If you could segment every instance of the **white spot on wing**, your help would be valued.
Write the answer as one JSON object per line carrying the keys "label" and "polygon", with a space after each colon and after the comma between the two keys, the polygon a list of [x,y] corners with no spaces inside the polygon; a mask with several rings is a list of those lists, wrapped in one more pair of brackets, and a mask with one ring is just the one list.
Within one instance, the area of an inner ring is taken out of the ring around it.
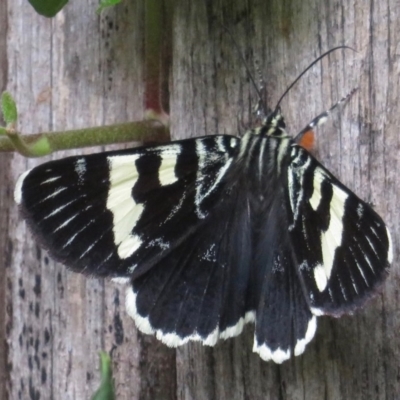
{"label": "white spot on wing", "polygon": [[255,322],[256,314],[254,311],[248,311],[247,313],[246,311],[245,318],[245,323],[253,323]]}
{"label": "white spot on wing", "polygon": [[316,317],[324,315],[324,311],[320,309],[312,307],[311,306],[310,311],[311,311],[313,315],[318,316]]}
{"label": "white spot on wing", "polygon": [[75,234],[71,236],[67,242],[62,246],[63,249],[70,245],[80,233],[81,233],[89,226],[94,222],[93,218],[92,220],[89,220],[89,222],[79,229]]}
{"label": "white spot on wing", "polygon": [[44,218],[42,219],[45,220],[57,214],[67,207],[69,204],[74,202],[75,201],[71,201],[59,207],[54,210]]}
{"label": "white spot on wing", "polygon": [[[232,163],[232,158],[228,158],[226,154],[225,163],[219,170],[215,177],[214,182],[208,190],[203,194],[204,185],[203,185],[205,177],[203,171],[209,162],[214,162],[207,159],[207,152],[202,140],[196,140],[196,151],[199,159],[198,164],[198,169],[196,179],[196,192],[195,197],[196,213],[199,219],[203,219],[207,216],[201,211],[201,205],[202,201],[212,193],[220,182]],[[208,178],[206,183],[209,183]]]}
{"label": "white spot on wing", "polygon": [[65,227],[66,226],[72,221],[80,214],[78,213],[77,213],[65,221],[52,232],[55,233],[59,230]]}
{"label": "white spot on wing", "polygon": [[378,259],[379,257],[379,255],[375,248],[374,244],[372,242],[368,236],[366,236],[366,238],[369,244],[371,249],[375,254]]}
{"label": "white spot on wing", "polygon": [[203,338],[195,332],[191,335],[186,337],[181,337],[175,333],[164,333],[160,330],[156,330],[156,335],[157,339],[161,341],[165,344],[170,347],[175,347],[183,345],[190,341],[200,341],[203,345],[214,346],[218,340],[219,335],[219,331],[217,326],[206,338]]}
{"label": "white spot on wing", "polygon": [[157,239],[152,240],[148,243],[147,248],[152,247],[158,246],[161,250],[165,250],[169,249],[170,245],[171,244],[162,240],[164,239],[160,238],[155,238]]}
{"label": "white spot on wing", "polygon": [[189,341],[189,338],[182,338],[178,335],[174,333],[163,333],[162,331],[158,330],[156,332],[156,338],[169,347],[177,347],[186,343]]}
{"label": "white spot on wing", "polygon": [[203,197],[202,199],[203,199],[212,193],[223,177],[230,166],[232,162],[232,158],[229,158],[224,165],[219,171],[217,177],[214,182],[214,183],[211,187]]}
{"label": "white spot on wing", "polygon": [[53,177],[49,178],[46,180],[40,183],[40,185],[43,185],[56,181],[62,177],[60,176],[55,176],[57,177]]}
{"label": "white spot on wing", "polygon": [[218,136],[217,139],[217,143],[218,149],[220,152],[224,152],[226,151],[223,141],[224,137],[222,136]]}
{"label": "white spot on wing", "polygon": [[107,207],[113,214],[113,224],[114,241],[118,249],[118,255],[122,260],[132,255],[140,246],[142,242],[139,236],[132,234],[132,231],[136,225],[143,211],[144,206],[135,202],[132,196],[132,190],[138,178],[138,173],[135,162],[141,155],[135,154],[136,155],[117,156],[109,157],[108,160],[110,172],[110,187],[107,200]]}
{"label": "white spot on wing", "polygon": [[186,198],[186,193],[185,191],[179,200],[179,203],[174,206],[171,211],[167,218],[165,219],[164,223],[166,223],[168,221],[181,209],[182,205]]}
{"label": "white spot on wing", "polygon": [[298,340],[295,346],[294,352],[295,356],[297,356],[303,353],[307,344],[311,341],[315,334],[317,326],[317,320],[315,316],[311,316],[313,317],[309,320],[307,330],[304,338]]}
{"label": "white spot on wing", "polygon": [[59,188],[49,195],[40,201],[40,203],[42,203],[49,199],[56,197],[59,194],[68,189],[65,187],[59,187]]}
{"label": "white spot on wing", "polygon": [[176,347],[184,344],[190,341],[201,341],[205,345],[214,346],[218,340],[219,336],[219,330],[217,326],[207,337],[203,338],[196,332],[186,337],[181,337],[177,334],[173,332],[166,333],[158,329],[152,327],[148,318],[142,316],[137,312],[136,301],[137,296],[131,287],[127,290],[126,303],[126,308],[127,312],[134,320],[138,329],[145,334],[155,334],[158,340],[162,341],[165,344],[170,347]]}
{"label": "white spot on wing", "polygon": [[139,236],[135,235],[130,235],[121,241],[118,247],[118,251],[117,251],[120,258],[123,259],[127,258],[133,254],[140,246],[142,242]]}
{"label": "white spot on wing", "polygon": [[321,232],[320,238],[323,262],[323,264],[314,268],[314,276],[318,289],[322,292],[326,287],[332,271],[335,254],[337,249],[342,244],[343,223],[343,219],[345,208],[345,203],[348,196],[343,190],[332,184],[333,194],[330,205],[330,223],[328,228],[325,232]]}
{"label": "white spot on wing", "polygon": [[301,271],[309,271],[310,267],[307,261],[308,260],[302,260],[304,261],[300,264],[299,269]]}
{"label": "white spot on wing", "polygon": [[[72,200],[67,203],[66,203],[52,211],[52,212],[42,219],[45,220],[57,214],[72,204],[76,203],[77,199],[72,199]],[[65,226],[66,225],[65,223],[61,226]],[[90,208],[91,207],[87,207],[86,209]],[[57,228],[54,232],[58,230]],[[68,221],[67,224],[69,221],[68,219]]]}
{"label": "white spot on wing", "polygon": [[217,326],[205,339],[201,338],[199,335],[195,334],[193,339],[193,334],[190,338],[190,340],[195,340],[195,341],[199,340],[202,341],[204,345],[213,346],[216,344],[219,338],[219,330]]}
{"label": "white spot on wing", "polygon": [[[360,274],[362,277],[367,287],[369,287],[369,284],[366,278],[362,268],[357,260],[353,255],[354,260],[356,264]],[[371,266],[369,258],[365,255],[366,260],[372,270],[372,264]],[[354,281],[353,280],[353,285],[355,289],[356,293],[358,293],[358,290]]]}
{"label": "white spot on wing", "polygon": [[32,170],[28,170],[19,176],[18,180],[17,180],[14,192],[14,199],[17,204],[21,204],[22,198],[22,189],[23,183],[26,177],[30,172]]}
{"label": "white spot on wing", "polygon": [[[300,205],[303,201],[304,191],[300,188],[302,188],[304,173],[307,169],[311,163],[311,157],[307,157],[306,163],[300,167],[294,165],[300,161],[301,157],[301,153],[299,152],[296,158],[292,162],[293,165],[288,169],[288,174],[289,198],[293,215],[293,223],[289,226],[289,230],[293,229],[294,225],[298,218]],[[294,181],[297,180],[298,184],[299,192],[296,194]],[[293,148],[292,152],[295,150]]]}
{"label": "white spot on wing", "polygon": [[216,262],[215,245],[216,244],[211,244],[211,245],[201,257],[201,259],[205,261]]}
{"label": "white spot on wing", "polygon": [[341,280],[339,276],[337,278],[339,282],[339,284],[343,297],[346,302],[348,301],[348,296],[347,298],[345,287],[343,285]]}
{"label": "white spot on wing", "polygon": [[240,334],[245,323],[254,322],[255,318],[255,311],[248,311],[243,319],[242,317],[236,325],[228,328],[221,333],[218,326],[206,337],[202,337],[196,332],[195,332],[188,336],[184,337],[179,336],[177,333],[173,332],[166,333],[159,329],[152,328],[149,318],[141,316],[137,311],[136,302],[137,294],[134,292],[132,287],[130,287],[127,292],[126,301],[126,308],[127,312],[134,320],[138,329],[146,334],[155,334],[158,340],[159,340],[170,347],[176,347],[184,344],[190,341],[201,341],[203,345],[214,346],[219,339],[225,339]]}
{"label": "white spot on wing", "polygon": [[328,280],[324,266],[320,264],[318,264],[314,269],[314,277],[317,287],[321,293],[325,288],[326,288]]}
{"label": "white spot on wing", "polygon": [[62,247],[63,249],[70,245],[74,240],[80,232],[80,231],[71,236],[68,240]]}
{"label": "white spot on wing", "polygon": [[[378,234],[373,226],[370,226],[370,228],[372,232],[376,238],[380,239]],[[378,224],[377,224],[378,226],[380,225]]]}
{"label": "white spot on wing", "polygon": [[78,177],[78,183],[81,184],[83,183],[84,179],[84,175],[86,172],[86,161],[84,158],[80,158],[76,161],[75,166],[75,172],[77,173]]}
{"label": "white spot on wing", "polygon": [[206,215],[200,210],[200,204],[203,198],[201,193],[202,187],[202,182],[204,178],[202,171],[203,168],[205,167],[206,151],[205,147],[201,140],[196,140],[196,150],[198,158],[198,169],[196,179],[196,193],[195,195],[196,213],[199,219],[204,219]]}
{"label": "white spot on wing", "polygon": [[[349,271],[350,277],[352,284],[353,287],[356,294],[358,295],[358,289],[352,273],[350,272],[352,271]],[[331,289],[330,291],[329,289],[329,293],[332,300],[332,298]],[[355,260],[356,263],[359,268],[357,260]],[[362,272],[362,275],[365,281],[365,278]],[[366,283],[368,287],[368,283],[366,281]]]}
{"label": "white spot on wing", "polygon": [[126,311],[134,320],[138,329],[142,332],[146,334],[154,334],[154,329],[152,328],[148,319],[143,317],[138,314],[136,304],[136,295],[131,287],[127,290],[126,301]]}
{"label": "white spot on wing", "polygon": [[320,176],[317,175],[319,174],[318,169],[317,169],[314,174],[313,185],[313,193],[309,201],[312,208],[316,211],[320,203],[322,198],[321,191],[321,186],[322,180]]}
{"label": "white spot on wing", "polygon": [[134,264],[132,265],[127,268],[127,272],[130,274],[132,274],[136,268],[137,266],[137,264]]}
{"label": "white spot on wing", "polygon": [[162,186],[170,185],[178,180],[178,179],[175,173],[175,168],[179,154],[181,153],[181,145],[171,145],[160,151],[161,163],[159,170],[159,181]]}
{"label": "white spot on wing", "polygon": [[238,322],[234,325],[227,328],[224,331],[220,332],[219,337],[221,339],[226,339],[237,336],[242,332],[245,324],[252,322],[254,322],[255,318],[255,313],[254,311],[250,311],[245,314],[245,317],[240,318]]}
{"label": "white spot on wing", "polygon": [[99,268],[104,265],[104,264],[108,262],[109,258],[110,260],[114,253],[114,250],[112,250],[111,253],[107,254],[109,255],[105,257],[97,266]]}
{"label": "white spot on wing", "polygon": [[258,345],[256,337],[254,339],[253,352],[258,353],[261,358],[266,361],[272,360],[276,363],[280,364],[290,358],[290,348],[285,351],[280,348],[273,350],[270,348],[264,343],[262,345]]}

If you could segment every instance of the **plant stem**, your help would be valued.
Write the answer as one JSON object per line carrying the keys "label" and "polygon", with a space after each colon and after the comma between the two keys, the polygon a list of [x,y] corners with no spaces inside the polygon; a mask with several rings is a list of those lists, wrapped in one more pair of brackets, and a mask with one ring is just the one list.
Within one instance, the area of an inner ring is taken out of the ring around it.
{"label": "plant stem", "polygon": [[[47,138],[51,149],[55,151],[93,146],[130,142],[134,141],[145,142],[164,142],[169,141],[169,132],[167,127],[154,120],[134,122],[106,126],[73,130],[61,132],[41,133],[29,135],[19,135],[19,139],[27,146],[33,146],[39,139]],[[15,151],[15,147],[7,136],[2,136],[0,139],[0,152],[4,152]],[[23,154],[29,157],[39,156],[37,154]]]}

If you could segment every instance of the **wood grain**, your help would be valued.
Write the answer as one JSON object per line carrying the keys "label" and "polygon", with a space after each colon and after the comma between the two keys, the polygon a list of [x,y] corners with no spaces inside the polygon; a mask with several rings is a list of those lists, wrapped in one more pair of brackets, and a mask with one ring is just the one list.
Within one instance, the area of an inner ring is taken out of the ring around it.
{"label": "wood grain", "polygon": [[[398,246],[400,225],[398,171],[400,111],[398,102],[400,61],[398,24],[400,9],[397,1],[288,1],[192,1],[176,0],[172,26],[172,62],[170,80],[170,105],[171,131],[174,139],[218,133],[236,134],[252,123],[251,111],[257,100],[238,53],[222,25],[229,29],[252,70],[256,70],[256,60],[266,82],[268,103],[274,106],[285,89],[310,62],[323,52],[338,45],[349,45],[358,51],[337,51],[314,67],[291,91],[281,103],[289,132],[295,134],[313,118],[357,86],[359,90],[349,103],[317,132],[317,157],[362,198],[372,203],[391,229],[395,251],[394,264],[390,276],[381,293],[353,316],[339,319],[320,318],[317,337],[308,347],[304,355],[280,366],[264,362],[252,352],[252,327],[248,327],[240,337],[223,342],[212,348],[189,344],[175,350],[137,332],[124,307],[124,288],[110,282],[82,277],[51,261],[36,244],[20,218],[12,199],[13,184],[20,173],[44,160],[28,161],[17,155],[0,155],[2,190],[0,194],[0,248],[3,273],[0,278],[0,379],[0,399],[88,399],[99,385],[98,352],[103,349],[112,353],[118,399],[239,399],[335,400],[340,399],[397,399],[400,392],[399,367],[400,337]],[[19,126],[23,133],[100,125],[137,119],[143,117],[143,1],[127,1],[99,16],[95,12],[97,1],[72,1],[56,18],[49,20],[35,14],[25,0],[16,0],[0,3],[0,87],[7,78],[7,89],[15,96],[20,112]],[[7,48],[2,47],[7,26]],[[67,155],[59,152],[53,159]]]}

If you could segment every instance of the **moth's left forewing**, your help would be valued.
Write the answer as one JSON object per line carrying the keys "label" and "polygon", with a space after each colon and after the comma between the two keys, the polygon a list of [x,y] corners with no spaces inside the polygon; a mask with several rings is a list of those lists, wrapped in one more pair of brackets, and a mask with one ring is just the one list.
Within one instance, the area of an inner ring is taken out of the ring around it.
{"label": "moth's left forewing", "polygon": [[188,177],[195,176],[196,166],[195,154],[185,160],[186,169],[177,172],[175,168],[179,161],[184,144],[177,143],[160,146],[147,147],[66,158],[43,164],[23,174],[18,180],[15,191],[15,198],[25,219],[38,240],[49,252],[52,257],[76,271],[101,276],[120,277],[129,276],[136,262],[133,258],[140,249],[159,254],[164,243],[147,241],[149,228],[160,238],[160,224],[168,219],[173,209],[180,205]]}
{"label": "moth's left forewing", "polygon": [[392,248],[390,235],[381,217],[368,205],[342,184],[310,154],[299,146],[292,146],[290,161],[287,171],[288,184],[287,204],[291,218],[289,228],[294,253],[297,260],[298,270],[306,297],[313,313],[319,315],[325,314],[337,316],[351,312],[373,295],[387,276],[389,266],[392,260]]}
{"label": "moth's left forewing", "polygon": [[220,338],[236,336],[253,317],[252,304],[247,303],[247,289],[251,268],[251,228],[248,217],[247,178],[236,155],[240,150],[240,138],[222,136],[211,136],[167,144],[65,159],[44,164],[21,176],[15,191],[16,200],[37,237],[53,257],[62,262],[75,271],[116,278],[129,278],[131,285],[128,291],[127,311],[135,320],[139,329],[146,333],[153,333],[166,344],[174,347],[193,339],[212,346]]}

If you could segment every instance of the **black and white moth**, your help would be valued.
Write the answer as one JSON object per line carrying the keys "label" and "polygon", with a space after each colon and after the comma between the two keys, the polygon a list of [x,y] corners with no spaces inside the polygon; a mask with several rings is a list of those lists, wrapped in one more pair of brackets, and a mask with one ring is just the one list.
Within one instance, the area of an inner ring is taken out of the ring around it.
{"label": "black and white moth", "polygon": [[360,306],[375,292],[385,278],[392,259],[392,249],[390,235],[383,221],[371,207],[348,189],[290,136],[286,133],[284,120],[278,107],[259,128],[248,131],[242,138],[225,135],[209,136],[173,142],[169,144],[72,157],[46,163],[24,173],[16,184],[15,199],[32,231],[51,256],[75,271],[90,275],[122,279],[130,282],[125,307],[143,333],[152,334],[169,346],[178,346],[192,340],[213,346],[218,340],[238,336],[247,322],[255,322],[254,350],[263,359],[280,363],[302,353],[315,334],[317,317],[324,315],[339,316]]}

